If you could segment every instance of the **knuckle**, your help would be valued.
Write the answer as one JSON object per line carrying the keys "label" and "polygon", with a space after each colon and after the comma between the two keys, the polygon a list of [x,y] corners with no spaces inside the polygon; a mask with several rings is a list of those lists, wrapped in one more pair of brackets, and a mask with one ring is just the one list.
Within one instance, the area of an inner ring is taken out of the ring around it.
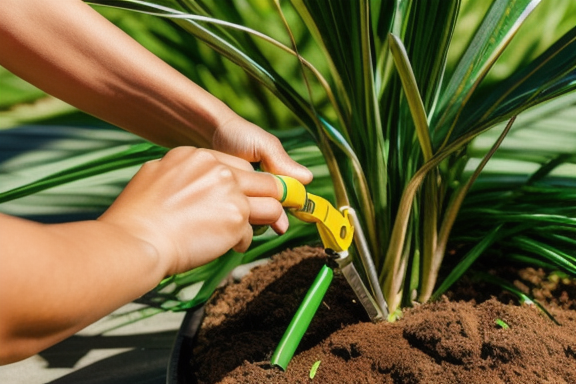
{"label": "knuckle", "polygon": [[234,180],[234,175],[232,170],[228,167],[223,164],[219,164],[218,166],[215,166],[215,171],[217,174],[219,183],[220,182],[230,182],[230,181]]}
{"label": "knuckle", "polygon": [[194,152],[196,156],[202,156],[213,157],[213,156],[210,150],[203,148],[194,148]]}
{"label": "knuckle", "polygon": [[229,216],[229,220],[236,226],[242,226],[248,223],[249,217],[249,209],[247,204],[236,204],[230,211]]}
{"label": "knuckle", "polygon": [[209,150],[201,148],[194,148],[193,157],[194,155],[194,161],[203,162],[216,162],[217,160],[214,154],[209,151]]}
{"label": "knuckle", "polygon": [[275,151],[283,150],[283,147],[281,142],[279,138],[275,136],[271,135],[270,134],[269,139],[267,145],[269,148]]}
{"label": "knuckle", "polygon": [[239,169],[247,171],[254,171],[254,167],[251,164],[251,163],[243,159],[234,157],[234,162],[235,160],[234,166]]}
{"label": "knuckle", "polygon": [[153,160],[145,162],[140,168],[140,171],[143,172],[148,172],[154,169],[158,166],[158,160]]}
{"label": "knuckle", "polygon": [[281,140],[277,137],[272,135],[268,137],[270,137],[271,145],[278,146],[282,146]]}
{"label": "knuckle", "polygon": [[247,251],[252,241],[252,229],[250,226],[246,226],[239,241],[235,247],[233,248],[235,252],[243,253]]}
{"label": "knuckle", "polygon": [[245,253],[248,249],[251,243],[251,241],[244,241],[234,248],[234,252],[235,251],[239,253]]}
{"label": "knuckle", "polygon": [[193,159],[197,149],[192,147],[181,146],[183,147],[178,147],[174,148],[167,152],[161,160],[164,164],[170,165],[183,164],[192,159]]}
{"label": "knuckle", "polygon": [[195,148],[191,147],[187,147],[181,146],[183,147],[177,147],[172,149],[165,154],[164,159],[178,159],[184,157],[189,156],[193,153]]}

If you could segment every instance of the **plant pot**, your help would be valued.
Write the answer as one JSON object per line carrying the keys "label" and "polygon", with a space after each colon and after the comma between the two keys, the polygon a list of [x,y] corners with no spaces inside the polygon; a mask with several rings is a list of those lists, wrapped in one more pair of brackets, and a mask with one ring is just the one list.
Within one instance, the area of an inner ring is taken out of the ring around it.
{"label": "plant pot", "polygon": [[170,356],[167,371],[166,384],[193,384],[192,376],[187,373],[191,359],[195,336],[201,324],[204,314],[204,306],[200,306],[188,310],[182,322],[174,342]]}
{"label": "plant pot", "polygon": [[[394,323],[371,324],[344,279],[336,277],[286,372],[269,365],[269,358],[304,294],[323,262],[321,249],[302,248],[277,254],[269,265],[257,268],[239,283],[230,285],[218,291],[206,306],[189,312],[184,319],[175,344],[168,375],[168,383],[196,383],[193,370],[205,378],[200,382],[253,383],[285,383],[310,382],[310,369],[320,360],[313,382],[319,383],[356,383],[360,382],[397,383],[463,383],[507,382],[512,383],[576,382],[576,314],[574,310],[553,310],[560,327],[533,307],[505,304],[493,298],[480,303],[444,300],[405,311],[404,318]],[[247,294],[247,298],[234,298],[236,294]]]}
{"label": "plant pot", "polygon": [[[175,339],[171,352],[167,369],[166,384],[193,384],[198,383],[194,376],[190,374],[190,363],[192,359],[194,346],[196,342],[196,335],[204,317],[204,304],[196,307],[189,309],[183,319]],[[233,279],[237,281],[244,277],[254,267],[268,263],[269,259],[255,261],[249,264],[242,265],[234,270],[231,275]]]}

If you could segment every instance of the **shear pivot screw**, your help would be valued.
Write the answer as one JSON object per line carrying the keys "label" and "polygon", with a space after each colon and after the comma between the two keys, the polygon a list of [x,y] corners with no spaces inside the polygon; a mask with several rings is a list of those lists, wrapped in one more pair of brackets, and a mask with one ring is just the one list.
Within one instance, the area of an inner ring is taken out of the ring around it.
{"label": "shear pivot screw", "polygon": [[340,257],[339,254],[332,249],[328,248],[326,248],[325,251],[326,255],[331,259],[336,259]]}

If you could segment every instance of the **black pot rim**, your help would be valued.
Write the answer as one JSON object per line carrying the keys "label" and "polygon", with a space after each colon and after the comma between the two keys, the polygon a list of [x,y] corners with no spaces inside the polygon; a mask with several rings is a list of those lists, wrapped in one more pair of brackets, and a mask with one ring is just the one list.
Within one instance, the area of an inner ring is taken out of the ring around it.
{"label": "black pot rim", "polygon": [[175,339],[170,355],[167,368],[166,384],[195,384],[189,380],[191,376],[185,374],[186,370],[192,369],[190,363],[192,355],[192,347],[197,332],[201,325],[204,314],[204,305],[202,305],[188,310],[181,324]]}
{"label": "black pot rim", "polygon": [[[205,311],[205,304],[203,303],[188,310],[182,322],[174,342],[168,362],[166,380],[166,384],[197,384],[191,375],[185,373],[192,368],[190,362],[192,358],[192,352],[197,332],[201,325]],[[231,272],[231,276],[234,280],[238,281],[250,271],[254,267],[261,264],[270,262],[270,258],[264,258],[245,264],[239,266]]]}

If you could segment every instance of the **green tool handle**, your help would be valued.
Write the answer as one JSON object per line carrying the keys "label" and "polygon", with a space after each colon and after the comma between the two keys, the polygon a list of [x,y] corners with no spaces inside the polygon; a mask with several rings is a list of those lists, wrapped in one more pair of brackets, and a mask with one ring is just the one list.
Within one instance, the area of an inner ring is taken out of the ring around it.
{"label": "green tool handle", "polygon": [[284,334],[271,359],[271,364],[278,366],[285,370],[292,358],[302,338],[324,297],[333,277],[333,270],[324,264],[309,290]]}

